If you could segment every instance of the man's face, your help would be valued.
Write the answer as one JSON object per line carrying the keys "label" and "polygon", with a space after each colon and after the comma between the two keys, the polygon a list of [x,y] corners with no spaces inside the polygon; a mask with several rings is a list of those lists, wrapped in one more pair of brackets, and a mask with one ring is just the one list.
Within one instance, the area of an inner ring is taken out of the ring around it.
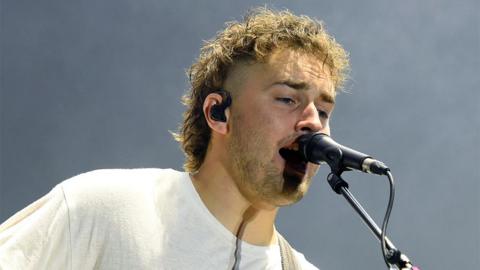
{"label": "man's face", "polygon": [[307,191],[312,178],[318,169],[317,165],[299,160],[289,149],[294,149],[296,139],[302,134],[310,132],[321,132],[329,134],[329,119],[334,107],[334,89],[329,70],[318,57],[292,50],[275,50],[266,63],[240,64],[232,69],[226,82],[225,88],[235,93],[229,119],[231,131],[227,136],[228,159],[225,164],[233,177],[238,189],[249,201],[263,208],[269,208],[291,204],[301,199]]}

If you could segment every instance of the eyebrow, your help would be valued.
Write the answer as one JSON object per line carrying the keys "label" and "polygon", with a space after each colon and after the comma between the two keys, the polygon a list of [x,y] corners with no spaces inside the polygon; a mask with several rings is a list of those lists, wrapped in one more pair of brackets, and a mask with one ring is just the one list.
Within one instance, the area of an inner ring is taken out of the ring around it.
{"label": "eyebrow", "polygon": [[[278,82],[281,84],[287,85],[287,86],[296,90],[305,91],[309,89],[308,84],[302,81],[297,81],[287,80],[286,80]],[[322,91],[321,95],[320,95],[323,100],[324,101],[333,104],[335,104],[335,100],[333,95],[330,94]]]}
{"label": "eyebrow", "polygon": [[283,80],[285,81],[281,81],[280,84],[284,84],[296,90],[301,90],[303,91],[308,89],[308,87],[307,83],[303,82],[298,82],[290,80]]}

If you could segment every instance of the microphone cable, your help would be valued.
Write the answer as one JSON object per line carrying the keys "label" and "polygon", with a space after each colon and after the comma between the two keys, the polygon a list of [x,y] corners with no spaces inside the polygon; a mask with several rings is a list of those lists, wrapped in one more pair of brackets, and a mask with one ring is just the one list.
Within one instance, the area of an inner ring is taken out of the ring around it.
{"label": "microphone cable", "polygon": [[244,212],[242,216],[242,220],[237,229],[236,234],[234,253],[234,261],[232,266],[232,270],[238,270],[239,268],[241,253],[241,246],[243,235],[245,231],[245,229],[249,222],[255,217],[258,212],[253,206],[249,206]]}
{"label": "microphone cable", "polygon": [[391,269],[391,264],[389,260],[394,254],[394,250],[387,250],[386,243],[386,232],[389,220],[393,206],[395,194],[394,178],[390,171],[387,171],[386,174],[389,180],[389,191],[390,189],[389,195],[389,199],[386,211],[382,225],[381,240],[381,248],[383,257],[386,264],[389,269]]}
{"label": "microphone cable", "polygon": [[242,221],[237,230],[236,235],[235,245],[234,254],[234,260],[233,265],[231,270],[238,270],[239,268],[239,257],[241,253],[241,249],[240,244],[241,246],[241,240],[240,240],[242,236],[246,225],[245,220],[242,220]]}

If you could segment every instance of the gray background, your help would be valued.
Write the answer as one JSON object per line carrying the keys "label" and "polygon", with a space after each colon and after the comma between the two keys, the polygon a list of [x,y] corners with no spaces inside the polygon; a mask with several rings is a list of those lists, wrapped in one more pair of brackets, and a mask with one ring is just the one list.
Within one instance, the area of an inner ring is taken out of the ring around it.
{"label": "gray background", "polygon": [[[210,38],[229,20],[238,19],[250,7],[266,4],[261,1],[84,0],[80,1],[58,0],[4,0],[1,4],[1,142],[0,222],[47,192],[59,182],[76,174],[97,168],[170,167],[181,169],[183,155],[167,130],[176,130],[184,109],[179,100],[187,84],[185,71],[195,58],[203,40]],[[373,155],[390,165],[396,178],[397,195],[389,230],[390,239],[423,269],[477,269],[480,262],[479,149],[480,110],[479,1],[424,0],[384,1],[312,1],[272,1],[267,4],[324,20],[328,29],[351,54],[352,72],[347,94],[339,95],[333,121],[333,134],[337,141]],[[324,168],[316,178],[307,197],[300,203],[282,210],[278,220],[278,227],[296,248],[304,252],[308,259],[323,269],[384,269],[378,244],[343,198],[332,192],[325,179],[328,170]],[[352,191],[380,224],[387,201],[388,187],[386,178],[349,172],[344,177],[349,180]]]}

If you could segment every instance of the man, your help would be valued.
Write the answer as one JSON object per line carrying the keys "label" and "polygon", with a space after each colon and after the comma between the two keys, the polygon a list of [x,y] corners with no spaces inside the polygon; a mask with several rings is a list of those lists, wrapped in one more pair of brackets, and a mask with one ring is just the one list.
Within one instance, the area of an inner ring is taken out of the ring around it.
{"label": "man", "polygon": [[48,194],[12,217],[0,226],[0,269],[316,269],[298,252],[292,249],[275,229],[274,222],[279,207],[295,203],[304,196],[319,166],[301,160],[296,151],[296,139],[302,134],[314,132],[330,133],[329,120],[333,110],[336,91],[340,88],[345,78],[348,61],[345,51],[326,33],[321,24],[307,17],[298,17],[286,11],[276,12],[266,9],[257,9],[247,16],[244,21],[231,23],[203,47],[199,58],[190,69],[191,88],[184,100],[187,106],[180,132],[175,135],[186,155],[185,172],[155,169],[115,170],[100,170],[82,174],[61,183]]}

